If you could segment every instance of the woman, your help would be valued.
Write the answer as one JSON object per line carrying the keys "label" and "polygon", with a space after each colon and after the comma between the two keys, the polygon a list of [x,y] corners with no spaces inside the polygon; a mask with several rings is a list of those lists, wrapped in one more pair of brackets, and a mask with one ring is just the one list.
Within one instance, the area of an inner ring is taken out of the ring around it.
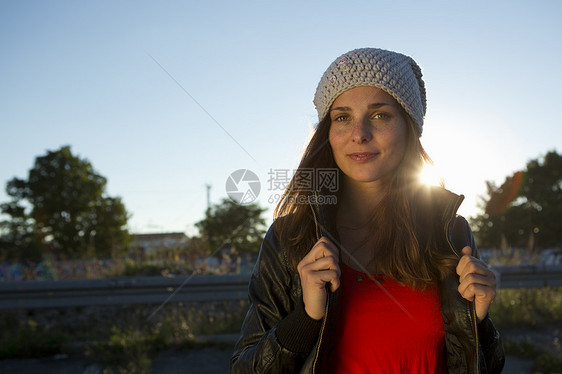
{"label": "woman", "polygon": [[297,178],[293,178],[275,212],[275,221],[265,237],[249,286],[250,306],[231,363],[232,373],[498,373],[503,369],[504,355],[499,336],[488,315],[489,306],[495,296],[495,276],[477,256],[474,239],[465,219],[455,214],[463,198],[439,187],[425,187],[418,182],[423,163],[430,161],[420,142],[426,106],[425,89],[420,68],[411,57],[385,50],[367,48],[350,51],[336,59],[324,74],[313,99],[319,115],[319,123],[299,165],[299,170],[336,170],[339,182],[335,204],[321,204],[331,191],[324,187],[313,190],[302,188]]}

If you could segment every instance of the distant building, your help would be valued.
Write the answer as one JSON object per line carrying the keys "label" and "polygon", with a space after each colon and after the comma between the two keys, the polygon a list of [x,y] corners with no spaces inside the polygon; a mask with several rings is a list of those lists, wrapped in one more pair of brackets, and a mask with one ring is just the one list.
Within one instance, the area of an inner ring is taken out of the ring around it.
{"label": "distant building", "polygon": [[153,234],[132,234],[132,247],[142,249],[147,254],[153,253],[162,250],[175,250],[187,247],[189,243],[189,238],[183,233],[157,233]]}

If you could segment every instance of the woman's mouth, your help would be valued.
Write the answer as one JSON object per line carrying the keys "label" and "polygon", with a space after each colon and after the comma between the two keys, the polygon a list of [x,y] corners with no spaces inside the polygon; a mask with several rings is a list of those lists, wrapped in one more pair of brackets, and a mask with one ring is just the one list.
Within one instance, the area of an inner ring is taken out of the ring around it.
{"label": "woman's mouth", "polygon": [[378,153],[370,152],[360,152],[356,153],[348,154],[347,156],[353,160],[359,162],[366,162],[371,160],[378,156]]}

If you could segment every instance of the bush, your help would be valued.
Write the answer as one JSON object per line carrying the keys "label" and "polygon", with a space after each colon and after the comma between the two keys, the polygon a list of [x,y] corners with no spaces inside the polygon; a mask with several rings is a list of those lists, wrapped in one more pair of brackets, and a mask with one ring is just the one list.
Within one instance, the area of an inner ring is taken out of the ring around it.
{"label": "bush", "polygon": [[160,348],[164,346],[160,336],[152,331],[144,331],[138,328],[134,328],[127,330],[122,330],[117,327],[113,327],[109,339],[106,341],[95,342],[86,348],[86,354],[95,361],[101,364],[105,367],[104,371],[111,374],[118,373],[144,374],[149,372],[152,354]]}
{"label": "bush", "polygon": [[[44,357],[53,355],[62,352],[63,344],[69,339],[66,335],[60,331],[51,329],[50,326],[40,326],[33,319],[26,322],[20,321],[13,321],[16,327],[12,327],[2,326],[2,332],[0,340],[0,359],[30,357]],[[10,323],[10,321],[4,321],[4,323]]]}
{"label": "bush", "polygon": [[540,354],[535,360],[533,367],[533,371],[547,374],[551,373],[553,374],[558,373],[556,374],[562,373],[562,358],[559,357],[551,352],[545,351]]}
{"label": "bush", "polygon": [[498,290],[497,296],[490,308],[490,313],[495,324],[501,328],[536,328],[539,326],[552,325],[558,325],[562,318],[562,287],[549,287],[543,288],[502,289]]}
{"label": "bush", "polygon": [[533,365],[532,367],[533,373],[549,374],[562,373],[562,359],[552,352],[545,350],[538,349],[531,341],[509,341],[504,344],[506,354],[516,356],[521,358],[533,360]]}
{"label": "bush", "polygon": [[127,260],[124,268],[120,276],[159,276],[166,275],[170,273],[170,269],[166,266],[154,263],[143,263],[135,262],[131,260]]}
{"label": "bush", "polygon": [[532,342],[528,341],[509,341],[504,343],[504,349],[506,354],[515,356],[526,359],[535,359],[542,351],[537,348]]}

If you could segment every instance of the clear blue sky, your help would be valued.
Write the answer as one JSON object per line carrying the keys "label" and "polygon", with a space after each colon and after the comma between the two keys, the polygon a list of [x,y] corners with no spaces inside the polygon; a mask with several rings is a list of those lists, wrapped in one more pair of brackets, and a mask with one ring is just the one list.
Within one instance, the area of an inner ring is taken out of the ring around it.
{"label": "clear blue sky", "polygon": [[[0,203],[9,200],[3,190],[7,181],[15,176],[25,178],[36,157],[64,145],[71,145],[73,152],[91,161],[97,171],[108,178],[107,194],[121,197],[132,216],[129,229],[134,232],[181,231],[194,234],[193,224],[202,219],[206,206],[206,184],[212,184],[211,199],[214,204],[226,197],[225,184],[228,174],[243,167],[255,171],[263,184],[258,202],[269,209],[266,215],[270,223],[273,205],[266,200],[273,194],[267,182],[269,169],[293,169],[317,116],[311,100],[319,79],[326,67],[340,54],[358,47],[380,47],[410,54],[422,67],[428,91],[428,110],[422,141],[451,190],[466,195],[460,214],[475,215],[477,196],[485,192],[485,179],[500,183],[506,175],[524,167],[527,161],[554,149],[562,151],[561,111],[562,3],[557,1],[485,1],[463,2],[429,1],[370,1],[160,1],[0,1],[0,199]],[[236,143],[151,58],[156,59],[211,116],[240,144]]]}

